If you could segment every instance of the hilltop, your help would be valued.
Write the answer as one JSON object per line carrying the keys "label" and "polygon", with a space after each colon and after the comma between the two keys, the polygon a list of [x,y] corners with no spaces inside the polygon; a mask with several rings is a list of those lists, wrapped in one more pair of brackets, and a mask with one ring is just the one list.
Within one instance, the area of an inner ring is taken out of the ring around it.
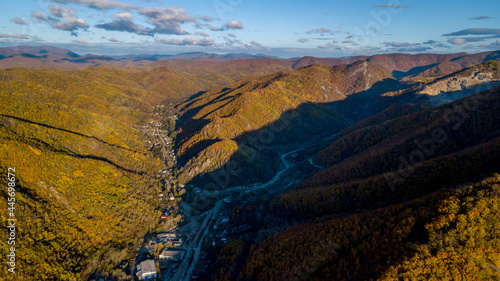
{"label": "hilltop", "polygon": [[[273,170],[269,163],[273,163],[276,154],[265,152],[269,146],[282,143],[287,140],[287,146],[304,141],[307,135],[338,130],[352,123],[349,117],[340,115],[329,103],[345,99],[352,94],[377,95],[377,91],[369,91],[376,84],[391,84],[396,82],[389,74],[365,61],[359,61],[350,65],[341,65],[333,67],[321,65],[313,65],[292,71],[282,72],[256,78],[247,78],[231,84],[215,88],[178,106],[180,117],[178,141],[178,155],[188,163],[184,168],[186,180],[204,172],[213,171],[222,167],[237,150],[264,151],[258,152],[259,163],[253,163],[254,167],[266,164],[260,174],[270,175]],[[283,130],[273,134],[272,139],[262,144],[254,144],[248,139],[260,137],[252,132],[268,126],[283,127],[282,116],[286,116],[286,123]],[[242,164],[246,167],[252,163]],[[256,178],[266,178],[261,175]],[[245,162],[244,158],[240,161]]]}

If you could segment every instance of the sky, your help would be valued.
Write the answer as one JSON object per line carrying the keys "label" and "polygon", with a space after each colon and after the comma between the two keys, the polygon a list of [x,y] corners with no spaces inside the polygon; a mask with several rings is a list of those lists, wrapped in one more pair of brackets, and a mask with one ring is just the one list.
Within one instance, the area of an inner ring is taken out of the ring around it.
{"label": "sky", "polygon": [[136,54],[174,54],[191,52],[224,53],[257,53],[285,58],[307,56],[330,57],[343,57],[389,53],[453,53],[460,52],[475,53],[500,49],[500,1],[430,0],[312,0],[308,1],[288,0],[263,1],[259,0],[186,0],[180,1],[170,0],[1,0],[2,6],[0,13],[0,47],[50,45],[69,49],[79,54],[115,55]]}

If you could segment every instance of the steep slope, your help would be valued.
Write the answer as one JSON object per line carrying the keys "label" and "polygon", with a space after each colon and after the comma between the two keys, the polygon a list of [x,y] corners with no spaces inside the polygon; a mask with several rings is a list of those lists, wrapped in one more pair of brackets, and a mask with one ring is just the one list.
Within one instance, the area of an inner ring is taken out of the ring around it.
{"label": "steep slope", "polygon": [[360,56],[343,59],[331,58],[304,57],[297,60],[293,66],[294,69],[313,64],[320,64],[333,66],[343,64],[350,64],[360,59],[365,60],[391,74],[398,79],[406,77],[410,81],[421,80],[425,78],[431,78],[446,75],[466,67],[470,67],[489,60],[500,60],[500,52],[497,51],[472,54],[463,53],[449,54],[405,54],[399,53],[375,55],[371,56]]}
{"label": "steep slope", "polygon": [[367,126],[357,130],[339,134],[339,138],[329,147],[318,155],[318,161],[327,167],[311,178],[304,181],[299,185],[299,189],[282,195],[281,204],[286,205],[288,212],[301,216],[314,216],[328,214],[333,211],[357,210],[413,198],[426,194],[446,185],[454,185],[463,182],[477,180],[476,176],[482,173],[486,174],[496,171],[499,167],[497,163],[500,126],[500,115],[496,109],[500,106],[500,97],[498,88],[433,109],[429,109]]}
{"label": "steep slope", "polygon": [[435,78],[445,76],[463,69],[461,65],[457,63],[449,61],[443,61],[430,68],[424,70],[415,74],[407,76],[402,79],[403,81],[412,82],[422,82],[431,81]]}
{"label": "steep slope", "polygon": [[[436,280],[444,279],[457,280],[495,280],[500,278],[498,252],[499,248],[500,184],[500,176],[497,174],[480,182],[444,192],[437,192],[413,201],[399,204],[382,209],[314,223],[305,223],[292,227],[281,233],[269,238],[250,250],[250,255],[241,273],[232,272],[226,267],[227,276],[235,276],[239,280]],[[233,258],[226,254],[220,258],[225,260]],[[218,280],[226,280],[221,273]]]}
{"label": "steep slope", "polygon": [[[205,171],[213,171],[222,167],[237,150],[243,151],[247,150],[254,151],[282,143],[285,139],[289,145],[303,141],[308,134],[332,132],[346,126],[350,121],[337,113],[326,103],[345,99],[355,93],[368,92],[374,84],[392,80],[388,74],[364,61],[359,61],[351,65],[342,65],[334,67],[315,65],[294,71],[282,72],[257,78],[249,78],[221,87],[217,87],[202,95],[180,105],[181,119],[178,147],[179,155],[186,160],[196,157],[185,167],[186,179]],[[250,141],[251,138],[259,140],[265,137],[253,135],[251,131],[264,130],[269,137],[264,141]],[[275,153],[255,158],[272,165],[268,158],[277,158]],[[275,168],[268,164],[264,172],[265,176],[270,175]],[[216,154],[208,153],[217,150]],[[276,132],[277,127],[282,129]]]}
{"label": "steep slope", "polygon": [[500,62],[496,61],[489,61],[484,63],[462,70],[450,75],[437,79],[434,81],[425,85],[423,89],[418,92],[418,94],[427,95],[429,98],[431,105],[434,106],[450,102],[481,91],[490,88],[500,86]]}
{"label": "steep slope", "polygon": [[[273,197],[265,193],[246,204],[235,203],[232,212],[233,228],[245,227],[254,231],[253,235],[241,234],[222,248],[217,259],[218,267],[215,280],[423,280],[436,279],[495,280],[499,278],[499,206],[500,170],[500,112],[500,88],[474,95],[440,107],[422,110],[414,109],[415,105],[402,105],[388,110],[340,133],[330,147],[321,152],[317,161],[328,167],[311,178],[300,183],[295,189]],[[293,225],[283,231],[283,225]]]}
{"label": "steep slope", "polygon": [[[184,60],[165,60],[155,62],[145,68],[149,72],[153,73],[162,67],[167,67],[181,75],[190,81],[197,81],[206,85],[199,91],[206,91],[213,87],[231,83],[249,76],[257,76],[268,75],[280,71],[291,70],[292,60],[286,60],[266,58],[260,59],[242,59],[227,61],[210,60],[206,59]],[[187,86],[192,83],[187,83]]]}
{"label": "steep slope", "polygon": [[343,59],[341,58],[322,58],[307,56],[306,56],[297,60],[293,65],[293,69],[297,69],[311,65],[315,64],[319,64],[333,66],[344,64],[351,64],[359,60],[365,60],[369,57],[367,56],[356,56]]}
{"label": "steep slope", "polygon": [[[15,183],[16,253],[19,257],[16,262],[18,280],[85,280],[95,271],[113,274],[117,265],[132,254],[134,244],[148,231],[152,229],[161,213],[157,204],[157,182],[153,180],[154,172],[161,167],[158,159],[153,158],[144,146],[142,134],[133,125],[146,122],[152,118],[153,106],[161,100],[152,92],[83,77],[78,71],[10,69],[0,71],[0,95],[3,105],[0,110],[0,167],[6,174],[9,167],[15,175]],[[3,188],[0,206],[7,210],[7,189]],[[5,238],[0,242],[2,254],[7,255],[10,251]],[[0,279],[8,280],[7,271],[2,271]],[[1,177],[2,186],[7,186],[7,177]],[[5,230],[6,213],[1,212]]]}
{"label": "steep slope", "polygon": [[458,57],[471,56],[465,53],[449,54],[415,54],[417,55],[396,53],[392,54],[375,55],[368,58],[366,60],[390,73],[395,71],[403,73],[411,73],[413,69],[424,66],[434,65],[444,61],[449,61]]}

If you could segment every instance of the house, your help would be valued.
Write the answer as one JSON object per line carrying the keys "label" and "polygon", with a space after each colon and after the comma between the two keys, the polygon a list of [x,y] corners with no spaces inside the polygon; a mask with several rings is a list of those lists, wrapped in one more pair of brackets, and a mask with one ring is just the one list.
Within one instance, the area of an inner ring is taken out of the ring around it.
{"label": "house", "polygon": [[167,217],[167,215],[166,214],[162,214],[161,217],[162,219],[166,219]]}
{"label": "house", "polygon": [[176,247],[178,247],[182,246],[184,240],[181,238],[178,237],[176,238],[171,239],[172,244]]}
{"label": "house", "polygon": [[138,280],[144,280],[155,279],[157,276],[156,268],[154,260],[145,260],[140,263],[137,267],[136,275],[137,275]]}
{"label": "house", "polygon": [[177,262],[180,262],[184,256],[186,251],[182,249],[167,248],[160,253],[159,258],[160,259],[165,260],[169,260]]}
{"label": "house", "polygon": [[174,201],[175,199],[174,195],[171,193],[169,193],[169,197],[170,201]]}

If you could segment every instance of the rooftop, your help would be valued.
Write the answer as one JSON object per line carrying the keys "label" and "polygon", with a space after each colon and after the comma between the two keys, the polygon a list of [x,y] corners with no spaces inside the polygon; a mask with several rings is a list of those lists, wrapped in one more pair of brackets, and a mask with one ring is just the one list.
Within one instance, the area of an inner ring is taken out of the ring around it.
{"label": "rooftop", "polygon": [[156,268],[154,260],[144,260],[138,265],[137,270],[137,274],[139,278],[144,277],[151,275],[156,275]]}

